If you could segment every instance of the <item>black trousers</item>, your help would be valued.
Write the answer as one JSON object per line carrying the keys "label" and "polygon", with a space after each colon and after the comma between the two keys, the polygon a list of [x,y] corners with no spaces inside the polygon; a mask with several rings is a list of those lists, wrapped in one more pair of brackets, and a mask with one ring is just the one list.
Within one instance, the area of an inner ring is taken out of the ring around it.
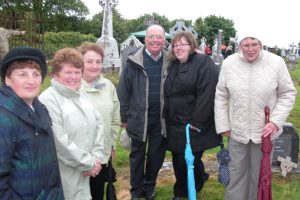
{"label": "black trousers", "polygon": [[[173,192],[175,197],[186,197],[188,196],[187,177],[187,167],[186,162],[184,157],[184,153],[176,153],[172,152],[172,161],[175,175],[176,181],[173,187]],[[195,155],[194,166],[194,174],[196,191],[198,192],[203,188],[204,184],[208,177],[208,174],[205,173],[204,165],[202,159],[201,160],[204,151],[199,151],[201,152],[193,152],[194,157]]]}
{"label": "black trousers", "polygon": [[151,195],[154,191],[156,183],[157,176],[160,169],[163,163],[165,157],[166,147],[166,140],[161,134],[160,120],[153,120],[152,121],[150,117],[149,121],[147,133],[147,138],[146,142],[139,141],[132,138],[131,141],[131,151],[129,156],[130,162],[130,176],[131,190],[130,190],[132,198],[140,196],[144,194],[147,196]]}
{"label": "black trousers", "polygon": [[102,168],[99,174],[95,177],[90,177],[90,188],[92,199],[93,200],[103,200],[104,198],[104,189],[105,183],[107,179],[107,168],[106,164],[101,164]]}

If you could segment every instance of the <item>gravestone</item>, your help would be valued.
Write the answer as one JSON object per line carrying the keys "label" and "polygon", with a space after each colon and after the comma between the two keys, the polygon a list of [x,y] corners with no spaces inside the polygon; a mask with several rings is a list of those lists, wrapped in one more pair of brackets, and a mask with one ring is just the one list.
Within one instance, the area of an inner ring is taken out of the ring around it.
{"label": "gravestone", "polygon": [[290,157],[292,162],[296,163],[297,165],[298,161],[299,143],[299,136],[296,131],[296,129],[294,125],[290,123],[284,123],[283,128],[283,133],[277,138],[273,141],[273,150],[272,167],[272,171],[276,171],[280,170],[280,161],[277,161],[279,157],[283,158]]}
{"label": "gravestone", "polygon": [[198,34],[194,29],[194,28],[190,26],[191,27],[186,27],[184,21],[176,21],[175,27],[174,25],[173,27],[169,29],[169,32],[171,36],[172,39],[176,33],[177,34],[179,32],[187,31],[193,34],[196,39],[198,38]]}
{"label": "gravestone", "polygon": [[223,37],[223,31],[221,30],[219,30],[217,38],[214,40],[214,44],[212,50],[212,58],[217,66],[221,66],[224,58],[223,57],[221,48]]}
{"label": "gravestone", "polygon": [[103,19],[102,32],[101,37],[97,40],[97,44],[103,48],[104,49],[103,70],[104,72],[118,70],[120,69],[121,65],[119,54],[117,41],[113,38],[113,28],[112,9],[118,4],[118,0],[99,0],[99,4],[103,7]]}
{"label": "gravestone", "polygon": [[205,52],[207,39],[204,37],[201,38],[201,43],[199,47],[200,51],[200,52],[204,54]]}
{"label": "gravestone", "polygon": [[122,70],[122,69],[125,65],[127,59],[130,54],[135,51],[140,47],[144,45],[133,35],[130,36],[120,45],[120,48],[121,60],[122,66],[121,64],[120,75]]}

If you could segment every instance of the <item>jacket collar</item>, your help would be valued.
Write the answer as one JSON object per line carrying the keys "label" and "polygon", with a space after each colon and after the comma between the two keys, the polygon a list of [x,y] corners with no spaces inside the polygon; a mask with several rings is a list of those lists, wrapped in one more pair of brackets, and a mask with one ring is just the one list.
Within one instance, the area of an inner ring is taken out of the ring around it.
{"label": "jacket collar", "polygon": [[82,83],[81,88],[85,90],[87,92],[94,92],[100,90],[100,89],[105,87],[106,85],[106,84],[103,79],[103,77],[101,74],[94,82],[92,85],[88,83],[83,79],[81,81]]}
{"label": "jacket collar", "polygon": [[57,81],[53,78],[52,80],[51,78],[51,83],[52,87],[54,87],[56,91],[57,91],[63,96],[68,97],[66,98],[79,97],[80,95],[80,91],[78,90],[74,90],[70,88],[69,88],[62,84]]}
{"label": "jacket collar", "polygon": [[[129,55],[128,59],[144,68],[143,63],[143,52],[144,52],[146,48],[145,46],[140,48],[134,53],[135,54]],[[161,52],[164,59],[165,61],[166,59],[167,53],[168,52],[164,49],[163,48]]]}
{"label": "jacket collar", "polygon": [[40,129],[44,129],[45,130],[49,127],[49,123],[51,123],[49,115],[45,111],[46,109],[44,105],[40,103],[38,99],[36,97],[33,101],[33,106],[34,110],[28,105],[20,98],[19,98],[11,88],[5,85],[2,85],[0,91],[1,95],[0,96],[0,107],[1,107],[9,112],[14,115],[22,121],[31,126],[34,128],[36,133],[40,133]]}

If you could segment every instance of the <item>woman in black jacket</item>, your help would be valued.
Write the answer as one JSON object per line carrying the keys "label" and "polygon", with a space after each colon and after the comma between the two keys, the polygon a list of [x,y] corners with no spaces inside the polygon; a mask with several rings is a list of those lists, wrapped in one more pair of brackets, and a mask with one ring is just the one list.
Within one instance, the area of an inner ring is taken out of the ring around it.
{"label": "woman in black jacket", "polygon": [[185,127],[190,122],[190,140],[193,153],[195,157],[194,166],[194,170],[196,189],[198,193],[202,188],[209,175],[205,173],[203,162],[201,160],[204,150],[218,146],[222,138],[216,134],[214,122],[214,102],[215,90],[218,78],[218,69],[211,58],[206,55],[196,53],[197,43],[193,35],[188,32],[181,32],[176,34],[171,43],[172,49],[169,55],[170,65],[165,73],[164,88],[164,115],[166,123],[167,133],[168,150],[172,152],[172,158],[176,181],[174,187],[174,200],[178,200],[182,197],[186,197],[188,193],[187,184],[187,168],[184,156],[184,152],[186,144],[186,138]]}

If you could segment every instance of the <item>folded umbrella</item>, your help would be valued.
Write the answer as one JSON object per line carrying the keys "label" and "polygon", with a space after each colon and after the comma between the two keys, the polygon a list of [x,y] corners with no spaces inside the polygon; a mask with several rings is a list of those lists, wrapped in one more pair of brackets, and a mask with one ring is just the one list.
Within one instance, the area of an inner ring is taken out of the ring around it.
{"label": "folded umbrella", "polygon": [[[271,142],[270,135],[266,137],[262,137],[262,145],[261,143],[262,158],[261,162],[259,179],[258,190],[258,195],[257,199],[260,200],[272,200],[272,189],[271,180],[272,178],[270,156],[272,150],[272,146],[273,146]],[[266,125],[269,121],[269,117],[270,113],[269,107],[265,107],[265,121]]]}
{"label": "folded umbrella", "polygon": [[192,149],[190,143],[190,134],[189,130],[190,128],[190,124],[187,124],[186,129],[186,143],[185,154],[185,158],[187,166],[187,170],[188,184],[187,182],[188,190],[188,199],[191,200],[196,200],[196,191],[195,187],[194,170],[194,160],[195,158],[192,152]]}
{"label": "folded umbrella", "polygon": [[220,145],[221,150],[217,153],[217,157],[219,164],[219,168],[218,181],[226,186],[229,183],[230,179],[230,175],[228,166],[228,162],[229,162],[231,158],[230,155],[229,150],[225,148],[223,142]]}
{"label": "folded umbrella", "polygon": [[106,196],[106,200],[117,200],[115,186],[114,188],[113,182],[117,181],[116,180],[116,173],[112,165],[112,161],[110,157],[108,164],[107,165],[107,179]]}

